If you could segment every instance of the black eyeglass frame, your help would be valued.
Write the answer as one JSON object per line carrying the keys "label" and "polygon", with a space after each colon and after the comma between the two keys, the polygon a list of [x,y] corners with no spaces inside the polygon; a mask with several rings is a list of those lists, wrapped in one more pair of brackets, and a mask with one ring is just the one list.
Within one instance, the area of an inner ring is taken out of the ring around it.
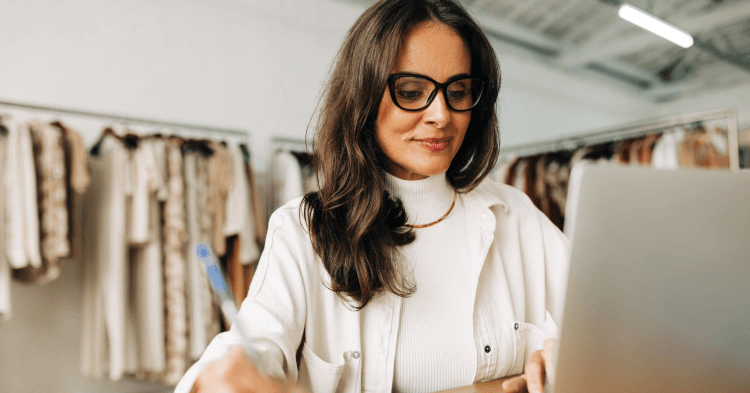
{"label": "black eyeglass frame", "polygon": [[[431,104],[436,96],[438,90],[442,90],[446,104],[452,111],[463,112],[470,111],[478,105],[483,96],[485,86],[488,82],[488,78],[481,78],[462,75],[458,75],[450,78],[444,83],[440,83],[424,75],[409,73],[396,73],[394,74],[390,74],[388,80],[388,85],[392,101],[400,109],[411,112],[415,112],[423,110]],[[415,77],[424,79],[432,82],[435,87],[428,98],[426,103],[423,107],[416,109],[408,109],[401,106],[396,98],[395,85],[396,80],[402,77]],[[456,109],[452,107],[447,96],[447,86],[456,81],[464,79],[469,79],[481,82],[481,91],[477,100],[469,109]]]}

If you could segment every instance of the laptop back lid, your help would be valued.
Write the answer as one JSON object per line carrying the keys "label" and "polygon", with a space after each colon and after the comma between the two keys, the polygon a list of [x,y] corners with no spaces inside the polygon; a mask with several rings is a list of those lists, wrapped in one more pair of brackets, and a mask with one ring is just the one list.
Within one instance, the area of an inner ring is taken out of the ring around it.
{"label": "laptop back lid", "polygon": [[703,170],[672,171],[616,166],[582,165],[571,173],[571,208],[577,210],[566,228],[573,242],[566,303],[561,331],[554,391],[560,393],[593,391],[620,392],[750,391],[750,174]]}

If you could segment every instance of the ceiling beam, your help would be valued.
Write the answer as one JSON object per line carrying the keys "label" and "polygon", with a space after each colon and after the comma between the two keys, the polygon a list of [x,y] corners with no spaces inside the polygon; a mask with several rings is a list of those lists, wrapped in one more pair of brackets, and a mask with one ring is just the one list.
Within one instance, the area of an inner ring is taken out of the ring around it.
{"label": "ceiling beam", "polygon": [[[559,60],[559,64],[566,69],[582,67],[588,63],[617,57],[621,55],[633,52],[653,44],[658,44],[667,41],[660,37],[644,30],[632,36],[609,42],[605,45],[585,45],[564,54]],[[676,19],[671,23],[693,34],[731,24],[745,19],[750,18],[750,3],[746,2],[720,8],[708,14],[697,17]]]}
{"label": "ceiling beam", "polygon": [[[481,12],[469,6],[469,11],[475,14],[481,27],[490,35],[502,41],[521,46],[539,56],[538,60],[546,62],[550,66],[557,67],[556,60],[557,56],[570,50],[570,46],[542,35],[531,30],[499,19],[486,12]],[[636,67],[615,59],[610,59],[602,63],[599,72],[641,88],[660,85],[661,81],[657,77]]]}
{"label": "ceiling beam", "polygon": [[470,6],[468,10],[477,18],[480,25],[485,31],[497,37],[498,39],[512,41],[512,43],[526,46],[530,49],[549,56],[557,56],[562,49],[557,41],[536,33],[530,29],[504,20],[496,17],[490,13]]}
{"label": "ceiling beam", "polygon": [[470,6],[476,9],[483,9],[483,8],[494,0],[475,0]]}
{"label": "ceiling beam", "polygon": [[660,102],[665,102],[680,98],[685,94],[698,91],[704,92],[719,89],[735,83],[739,84],[750,83],[750,78],[743,78],[741,74],[728,65],[724,65],[692,76],[687,80],[675,83],[667,84],[649,90],[645,93],[655,101]]}
{"label": "ceiling beam", "polygon": [[561,17],[574,10],[580,8],[581,0],[566,0],[560,8],[549,13],[539,25],[535,27],[535,30],[541,33],[556,22],[560,20]]}
{"label": "ceiling beam", "polygon": [[537,1],[533,0],[522,0],[516,2],[520,4],[506,15],[503,15],[502,18],[504,20],[508,20],[513,21],[524,13],[528,10],[532,8],[536,5]]}

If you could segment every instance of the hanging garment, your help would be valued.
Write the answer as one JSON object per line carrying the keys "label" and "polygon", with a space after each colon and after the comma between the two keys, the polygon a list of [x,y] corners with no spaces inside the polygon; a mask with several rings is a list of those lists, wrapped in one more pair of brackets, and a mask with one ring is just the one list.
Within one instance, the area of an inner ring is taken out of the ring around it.
{"label": "hanging garment", "polygon": [[[139,379],[152,379],[166,370],[163,261],[162,203],[167,197],[166,163],[164,153],[164,142],[160,139],[142,140],[136,151],[131,153],[134,160],[130,163],[136,166],[134,180],[138,185],[132,188],[134,193],[130,201],[131,207],[129,211],[131,223],[139,220],[145,223],[145,235],[135,241],[134,235],[143,235],[131,229],[129,239],[130,247],[129,254],[132,274],[131,309],[131,319],[134,323],[132,338],[135,342],[130,342],[131,362],[130,367]],[[139,207],[133,206],[144,201],[148,206]],[[133,217],[138,214],[143,214],[147,217]]]}
{"label": "hanging garment", "polygon": [[291,153],[297,160],[300,169],[300,173],[302,180],[302,191],[303,195],[312,192],[318,191],[317,181],[316,179],[312,161],[312,155],[306,152],[302,152],[292,151]]}
{"label": "hanging garment", "polygon": [[660,139],[661,135],[660,133],[654,133],[656,134],[651,134],[646,137],[645,138],[638,153],[638,161],[640,165],[651,166],[652,154],[655,143]]}
{"label": "hanging garment", "polygon": [[63,133],[66,155],[66,165],[70,188],[77,194],[82,194],[87,188],[90,183],[90,176],[88,166],[88,155],[84,145],[83,139],[77,131],[59,122],[54,122],[52,125],[59,128]]}
{"label": "hanging garment", "polygon": [[678,158],[679,166],[683,168],[699,167],[706,168],[713,168],[728,167],[730,162],[726,153],[726,143],[718,142],[725,149],[721,153],[714,142],[714,132],[708,132],[702,127],[698,129],[687,133],[678,146]]}
{"label": "hanging garment", "polygon": [[246,173],[246,166],[242,151],[238,145],[230,145],[228,151],[231,157],[232,163],[233,186],[227,197],[226,206],[226,217],[224,231],[224,237],[228,237],[234,235],[238,235],[238,239],[240,246],[238,253],[240,263],[245,264],[249,264],[258,260],[260,251],[255,240],[255,227],[252,207],[250,203],[250,190]]}
{"label": "hanging garment", "polygon": [[639,166],[639,152],[642,148],[645,138],[639,138],[634,140],[629,147],[629,159],[628,161],[630,166]]}
{"label": "hanging garment", "polygon": [[537,207],[548,217],[550,217],[550,207],[547,184],[545,180],[546,175],[547,159],[547,155],[541,155],[536,160],[534,167],[534,191],[537,201]]}
{"label": "hanging garment", "polygon": [[30,266],[13,271],[13,278],[28,283],[47,284],[60,276],[60,259],[69,256],[70,250],[68,231],[69,227],[65,156],[62,133],[57,127],[44,123],[32,121],[29,126],[33,149],[37,187],[38,217],[40,228],[40,246],[42,261],[42,265],[37,268]]}
{"label": "hanging garment", "polygon": [[274,186],[273,195],[275,195],[274,206],[274,210],[293,199],[304,195],[302,175],[298,160],[290,152],[284,151],[277,151],[274,158],[275,161],[273,177],[274,181]]}
{"label": "hanging garment", "polygon": [[528,164],[528,159],[521,159],[517,164],[515,169],[512,175],[513,179],[512,185],[519,190],[525,193],[526,189],[526,177],[525,175]]}
{"label": "hanging garment", "polygon": [[561,231],[564,227],[564,215],[566,207],[568,184],[570,172],[570,168],[567,163],[553,160],[549,162],[545,172],[544,179],[548,187],[549,211],[548,217]]}
{"label": "hanging garment", "polygon": [[[7,261],[5,249],[5,208],[5,192],[0,192],[0,323],[7,321],[12,317],[11,294],[11,285],[10,281],[11,273],[10,266]],[[7,129],[0,123],[0,180],[4,182],[6,161],[5,163],[6,155]]]}
{"label": "hanging garment", "polygon": [[128,286],[130,282],[130,271],[127,261],[125,174],[127,167],[127,153],[119,140],[109,137],[102,140],[99,156],[90,160],[91,182],[83,208],[84,222],[84,270],[83,297],[82,372],[84,376],[101,377],[108,373],[110,380],[118,380],[123,377],[126,367],[126,324],[128,305]]}
{"label": "hanging garment", "polygon": [[241,145],[246,161],[245,169],[250,189],[251,199],[251,203],[253,207],[254,230],[256,237],[256,243],[260,252],[264,246],[266,233],[266,228],[265,211],[262,200],[260,197],[260,183],[256,181],[255,173],[251,165],[249,158],[249,153],[245,145]]}
{"label": "hanging garment", "polygon": [[236,306],[239,308],[245,298],[245,294],[250,283],[245,283],[245,276],[243,266],[240,260],[240,252],[242,245],[238,236],[232,236],[227,238],[227,253],[224,259],[224,264],[226,268],[228,284],[234,299]]}
{"label": "hanging garment", "polygon": [[128,207],[128,245],[135,246],[146,244],[150,239],[150,218],[149,209],[151,205],[149,202],[151,194],[156,192],[161,184],[158,178],[158,171],[152,144],[145,140],[139,143],[137,148],[128,150],[130,177]]}
{"label": "hanging garment", "polygon": [[729,168],[729,162],[727,132],[718,126],[708,131],[702,130],[697,135],[699,142],[695,152],[695,160],[696,166],[707,168]]}
{"label": "hanging garment", "polygon": [[[190,341],[189,358],[191,362],[199,359],[209,342],[218,332],[218,318],[213,315],[216,311],[213,306],[214,303],[208,277],[202,264],[198,259],[195,250],[195,245],[199,243],[207,243],[211,237],[210,224],[210,211],[207,204],[208,186],[208,180],[207,171],[208,159],[202,152],[195,150],[187,150],[184,156],[185,192],[188,244],[187,267],[188,282],[189,336]],[[204,219],[204,213],[208,220],[205,231],[200,223]],[[215,319],[216,325],[214,329],[210,325]]]}
{"label": "hanging garment", "polygon": [[90,182],[90,178],[88,166],[88,153],[85,149],[82,137],[77,131],[59,122],[55,122],[51,124],[60,129],[63,135],[63,142],[65,154],[66,168],[66,180],[68,200],[68,238],[70,246],[69,258],[79,258],[81,254],[81,232],[82,224],[79,220],[81,219],[80,210],[80,200],[79,196],[85,192]]}
{"label": "hanging garment", "polygon": [[570,160],[569,167],[570,165],[571,171],[575,166],[576,164],[582,161],[583,161],[585,156],[590,153],[591,149],[592,148],[584,146],[577,149],[573,154]]}
{"label": "hanging garment", "polygon": [[539,199],[536,193],[536,178],[535,174],[536,168],[536,163],[539,157],[528,157],[527,164],[522,175],[524,178],[524,188],[523,190],[526,194],[531,199],[533,204],[538,208],[539,206]]}
{"label": "hanging garment", "polygon": [[512,164],[511,164],[506,177],[502,183],[510,185],[516,184],[515,183],[517,167],[522,161],[521,157],[516,159],[514,159]]}
{"label": "hanging garment", "polygon": [[221,256],[225,255],[226,249],[225,230],[226,206],[228,196],[233,186],[232,158],[226,146],[219,143],[211,143],[210,146],[213,152],[209,160],[209,204],[212,214],[212,230],[213,236],[211,241],[214,252],[217,256]]}
{"label": "hanging garment", "polygon": [[[213,235],[212,210],[210,204],[210,175],[209,170],[210,158],[202,156],[197,158],[196,163],[196,179],[198,186],[197,195],[198,205],[202,207],[199,212],[200,238],[207,242],[211,239]],[[210,286],[207,278],[204,282],[203,300],[201,303],[203,319],[205,326],[207,343],[209,342],[217,335],[221,332],[218,300]]]}
{"label": "hanging garment", "polygon": [[679,168],[680,164],[678,160],[678,147],[685,136],[685,131],[681,129],[677,129],[673,131],[666,131],[655,145],[652,154],[652,167],[659,169],[670,169],[675,170]]}
{"label": "hanging garment", "polygon": [[167,158],[168,182],[169,195],[165,203],[164,212],[165,293],[166,313],[166,343],[167,367],[164,383],[175,386],[188,367],[188,326],[186,296],[186,262],[185,249],[187,238],[187,227],[185,215],[184,184],[181,149],[178,139],[168,139],[166,148]]}
{"label": "hanging garment", "polygon": [[618,142],[615,146],[614,152],[610,159],[611,162],[624,164],[628,164],[630,161],[630,148],[635,140],[631,139],[627,139]]}
{"label": "hanging garment", "polygon": [[739,165],[741,169],[745,169],[750,168],[750,129],[745,129],[747,130],[740,131],[738,136],[739,154]]}
{"label": "hanging garment", "polygon": [[19,269],[30,265],[35,268],[41,267],[41,255],[39,247],[39,222],[37,200],[36,179],[31,139],[27,125],[7,117],[0,117],[0,123],[7,130],[6,153],[6,163],[4,183],[5,201],[5,243],[7,259],[12,269]]}
{"label": "hanging garment", "polygon": [[608,142],[590,146],[589,145],[589,150],[583,158],[587,160],[596,162],[602,164],[607,164],[614,161],[615,153],[618,143],[614,142]]}
{"label": "hanging garment", "polygon": [[513,156],[514,157],[509,157],[494,170],[493,176],[493,180],[499,183],[503,183],[508,184],[507,181],[510,171],[517,160],[517,158]]}

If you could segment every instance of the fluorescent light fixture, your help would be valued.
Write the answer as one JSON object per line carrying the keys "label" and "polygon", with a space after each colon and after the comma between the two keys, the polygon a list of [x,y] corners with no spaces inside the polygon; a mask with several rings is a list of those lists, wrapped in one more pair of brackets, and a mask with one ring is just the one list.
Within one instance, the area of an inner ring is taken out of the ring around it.
{"label": "fluorescent light fixture", "polygon": [[657,17],[626,3],[620,7],[618,14],[621,18],[640,27],[664,38],[684,48],[688,48],[692,46],[694,41],[690,34],[668,23]]}

